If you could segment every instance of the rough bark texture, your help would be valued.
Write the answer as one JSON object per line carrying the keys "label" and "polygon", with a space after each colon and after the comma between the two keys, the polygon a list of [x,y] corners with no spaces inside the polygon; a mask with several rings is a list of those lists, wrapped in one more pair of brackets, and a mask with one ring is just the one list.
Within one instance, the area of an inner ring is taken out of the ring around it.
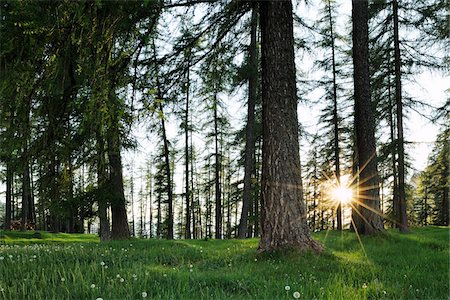
{"label": "rough bark texture", "polygon": [[[117,118],[117,112],[115,107],[115,103],[111,103],[111,118],[108,130],[108,135],[107,139],[108,143],[108,154],[110,170],[110,191],[112,194],[111,208],[112,216],[112,227],[111,238],[115,240],[122,239],[127,239],[130,237],[130,233],[127,216],[126,203],[124,194],[123,181],[122,167],[120,147],[119,128],[119,121]],[[113,95],[109,101],[113,102],[117,101]]]}
{"label": "rough bark texture", "polygon": [[398,23],[398,4],[397,0],[393,0],[393,9],[394,31],[394,48],[395,70],[395,94],[397,113],[397,126],[398,142],[397,146],[398,152],[398,219],[400,227],[400,232],[408,232],[408,224],[406,210],[405,176],[404,151],[403,121],[403,110],[401,86],[401,64],[399,40]]}
{"label": "rough bark texture", "polygon": [[262,87],[263,109],[263,156],[262,193],[264,216],[262,227],[262,234],[259,244],[258,252],[271,251],[284,248],[292,248],[302,250],[310,249],[320,251],[323,247],[313,240],[307,225],[306,209],[302,193],[299,150],[296,88],[293,41],[293,26],[292,3],[288,1],[265,1],[260,3],[260,15],[262,34]]}
{"label": "rough bark texture", "polygon": [[249,60],[250,68],[248,94],[246,134],[245,154],[244,163],[244,184],[242,208],[241,216],[238,231],[238,238],[242,239],[247,237],[248,223],[248,217],[250,208],[250,204],[252,200],[252,190],[251,177],[253,173],[254,167],[255,137],[254,138],[255,116],[255,108],[257,89],[258,60],[257,59],[257,47],[256,43],[257,35],[257,20],[258,14],[256,1],[253,7],[251,23],[251,40],[249,50]]}
{"label": "rough bark texture", "polygon": [[357,198],[358,202],[356,208],[359,212],[362,221],[359,220],[355,223],[357,231],[362,234],[373,234],[383,230],[383,223],[380,214],[379,179],[377,167],[377,161],[375,139],[375,127],[372,103],[371,104],[368,46],[368,0],[352,0],[353,40],[354,85],[355,113],[355,126],[359,173],[358,193]]}

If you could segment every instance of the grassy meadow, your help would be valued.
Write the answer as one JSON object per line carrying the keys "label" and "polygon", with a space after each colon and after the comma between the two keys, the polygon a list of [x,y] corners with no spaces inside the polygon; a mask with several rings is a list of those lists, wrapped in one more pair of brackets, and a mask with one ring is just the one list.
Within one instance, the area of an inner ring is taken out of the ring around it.
{"label": "grassy meadow", "polygon": [[445,299],[449,299],[449,227],[426,227],[412,230],[411,234],[401,235],[394,230],[389,230],[384,235],[373,237],[362,237],[360,242],[352,232],[322,232],[314,234],[315,238],[325,244],[326,250],[320,255],[287,251],[277,253],[258,255],[256,251],[258,240],[177,240],[173,241],[132,239],[127,241],[100,243],[95,235],[53,234],[42,232],[40,237],[32,232],[0,232],[0,299],[223,299]]}

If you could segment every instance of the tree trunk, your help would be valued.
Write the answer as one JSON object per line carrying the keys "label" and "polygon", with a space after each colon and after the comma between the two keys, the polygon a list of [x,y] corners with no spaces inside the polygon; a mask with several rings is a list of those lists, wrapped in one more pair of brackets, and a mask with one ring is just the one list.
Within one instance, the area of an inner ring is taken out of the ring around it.
{"label": "tree trunk", "polygon": [[355,113],[355,120],[356,142],[358,158],[359,176],[359,181],[357,203],[356,210],[357,208],[364,222],[355,222],[357,231],[361,234],[373,234],[383,230],[383,224],[380,214],[379,179],[377,167],[377,162],[375,138],[375,130],[373,110],[373,106],[371,102],[368,45],[368,0],[352,0],[353,40],[354,83]]}
{"label": "tree trunk", "polygon": [[264,204],[264,220],[262,226],[262,234],[259,244],[258,252],[271,251],[283,248],[293,248],[301,250],[310,250],[322,251],[322,246],[312,239],[307,223],[305,203],[303,199],[301,181],[301,171],[299,151],[296,84],[293,38],[293,20],[292,3],[288,1],[265,1],[260,3],[260,17],[262,33],[262,89],[263,111],[263,151],[262,196]]}
{"label": "tree trunk", "polygon": [[401,85],[401,66],[399,42],[398,21],[398,4],[397,0],[393,0],[393,9],[394,31],[394,49],[395,71],[395,94],[397,113],[397,127],[398,141],[397,145],[398,155],[398,206],[399,212],[398,219],[400,227],[400,232],[404,233],[409,231],[408,228],[408,223],[406,211],[405,175],[404,152],[403,120],[403,111]]}
{"label": "tree trunk", "polygon": [[[185,192],[186,208],[186,212],[185,239],[191,239],[191,211],[190,204],[191,202],[189,180],[189,123],[189,101],[190,79],[190,58],[188,55],[188,62],[186,78],[186,97],[185,118],[185,122],[184,126],[185,132]],[[194,232],[195,230],[195,222],[194,224]]]}
{"label": "tree trunk", "polygon": [[13,175],[13,171],[11,167],[11,162],[7,162],[6,167],[6,184],[5,215],[5,222],[4,229],[6,230],[10,230],[11,225],[12,207],[12,189]]}
{"label": "tree trunk", "polygon": [[[173,197],[172,184],[170,164],[170,157],[168,141],[166,133],[165,120],[162,116],[161,122],[163,138],[164,148],[165,170],[167,179],[167,184],[168,206],[168,225],[166,239],[173,239],[174,235],[173,234]],[[164,116],[162,103],[160,101],[159,108],[163,116]]]}
{"label": "tree trunk", "polygon": [[391,96],[391,92],[390,77],[388,77],[388,90],[389,112],[389,116],[390,138],[392,143],[391,152],[392,165],[393,179],[393,195],[392,202],[393,218],[394,222],[392,222],[393,227],[398,227],[398,213],[399,209],[398,204],[398,184],[396,152],[397,146],[397,142],[395,138],[395,128],[393,114],[393,106]]}
{"label": "tree trunk", "polygon": [[[340,186],[340,162],[339,133],[339,127],[337,97],[336,69],[335,52],[335,40],[333,30],[333,24],[331,6],[330,0],[328,0],[328,9],[330,28],[330,32],[332,52],[332,61],[333,83],[333,114],[334,136],[334,142],[335,174],[338,188]],[[342,229],[342,206],[339,201],[336,214],[337,220],[337,228],[340,232]]]}
{"label": "tree trunk", "polygon": [[222,239],[222,209],[221,188],[220,182],[221,164],[221,160],[219,150],[219,146],[218,119],[217,94],[215,92],[214,97],[214,127],[215,149],[215,239]]}
{"label": "tree trunk", "polygon": [[247,237],[248,219],[250,204],[252,201],[252,185],[251,181],[254,168],[255,139],[254,135],[255,119],[255,108],[257,93],[258,60],[257,55],[257,47],[256,43],[257,35],[257,19],[258,15],[257,6],[257,2],[254,2],[252,11],[251,24],[251,38],[249,50],[249,64],[250,64],[248,104],[247,120],[246,129],[244,168],[244,184],[242,208],[241,217],[238,229],[238,238],[242,239]]}
{"label": "tree trunk", "polygon": [[124,194],[122,166],[121,156],[120,147],[121,149],[120,141],[119,124],[118,115],[117,100],[115,95],[112,95],[109,100],[110,102],[110,114],[111,120],[109,125],[107,138],[108,146],[108,154],[110,170],[110,191],[112,195],[111,203],[112,221],[112,227],[111,238],[115,240],[123,239],[127,239],[130,237],[130,233],[127,216],[126,202]]}
{"label": "tree trunk", "polygon": [[106,168],[105,147],[104,139],[102,135],[100,130],[102,122],[100,122],[96,128],[96,134],[97,168],[97,183],[98,189],[100,193],[98,200],[98,211],[100,222],[100,240],[103,242],[109,240],[111,236],[110,225],[108,218],[107,212],[108,206],[107,199],[104,194],[107,192],[106,188],[108,180],[108,176]]}

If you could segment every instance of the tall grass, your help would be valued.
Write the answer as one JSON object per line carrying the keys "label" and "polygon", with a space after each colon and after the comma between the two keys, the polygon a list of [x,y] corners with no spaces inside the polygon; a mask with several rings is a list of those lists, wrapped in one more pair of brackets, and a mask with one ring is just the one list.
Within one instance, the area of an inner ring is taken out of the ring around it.
{"label": "tall grass", "polygon": [[390,230],[384,235],[373,237],[362,237],[361,244],[352,232],[321,232],[314,236],[325,244],[327,250],[319,255],[289,251],[260,255],[256,254],[257,240],[189,240],[133,240],[100,244],[96,236],[42,233],[41,238],[32,238],[32,233],[0,232],[0,299],[144,299],[294,299],[294,295],[304,299],[447,299],[449,295],[449,230],[444,227],[428,227],[413,230],[410,234],[402,235]]}

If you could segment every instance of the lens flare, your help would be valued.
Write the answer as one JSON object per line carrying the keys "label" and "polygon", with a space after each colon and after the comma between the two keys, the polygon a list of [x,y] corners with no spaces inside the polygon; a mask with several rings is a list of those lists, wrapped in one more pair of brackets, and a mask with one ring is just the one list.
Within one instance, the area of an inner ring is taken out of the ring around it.
{"label": "lens flare", "polygon": [[350,188],[342,187],[343,186],[333,189],[332,194],[334,198],[338,201],[343,204],[347,204],[347,203],[351,202],[353,193],[351,189]]}

